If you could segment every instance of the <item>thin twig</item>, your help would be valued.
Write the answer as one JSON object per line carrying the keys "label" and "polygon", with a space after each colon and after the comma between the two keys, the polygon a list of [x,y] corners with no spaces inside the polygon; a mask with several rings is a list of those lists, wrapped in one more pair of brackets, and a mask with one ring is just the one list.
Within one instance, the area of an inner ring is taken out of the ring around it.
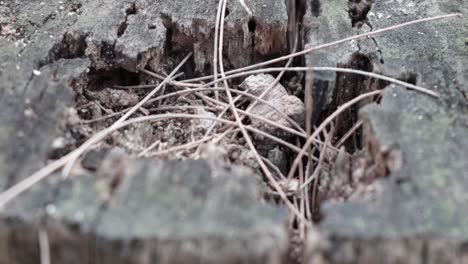
{"label": "thin twig", "polygon": [[[294,120],[288,116],[271,103],[252,94],[243,91],[232,89],[228,89],[233,93],[240,94],[240,95],[251,98],[251,99],[256,100],[266,105],[283,117],[293,126],[299,131],[303,133],[305,133],[301,126]],[[173,95],[186,93],[202,91],[207,90],[215,90],[213,89],[221,90],[225,91],[225,88],[195,88],[189,90],[181,91],[169,94],[166,95],[169,96],[173,96]],[[210,101],[216,104],[224,106],[227,106],[227,104],[215,100],[209,97],[206,97],[206,100]],[[227,111],[229,109],[223,108],[223,112]],[[247,113],[253,116],[255,116],[255,114]],[[217,117],[222,118],[221,114]]]}
{"label": "thin twig", "polygon": [[[307,137],[311,137],[312,126],[313,100],[314,74],[313,70],[308,70],[306,73],[305,90],[304,101],[306,110],[305,125]],[[313,164],[312,159],[312,148],[308,146],[307,150],[309,157],[306,166],[308,166],[308,171],[309,173],[312,169]],[[304,191],[305,190],[301,190],[300,193],[303,197]],[[308,65],[312,65],[311,61]],[[301,176],[304,173],[300,173]],[[306,178],[310,176],[306,175]],[[303,180],[301,183],[302,184]]]}
{"label": "thin twig", "polygon": [[168,105],[162,105],[162,106],[154,108],[152,108],[146,109],[151,112],[165,111],[178,110],[183,111],[191,109],[196,110],[202,108],[208,111],[216,111],[221,109],[219,109],[214,107],[197,105],[174,105],[176,106]]}
{"label": "thin twig", "polygon": [[40,228],[38,232],[38,237],[40,253],[40,263],[43,264],[51,264],[50,249],[49,239],[47,233],[44,229]]}
{"label": "thin twig", "polygon": [[159,156],[162,155],[173,152],[181,150],[188,150],[192,148],[196,147],[202,143],[203,143],[213,138],[213,136],[206,138],[201,138],[203,139],[193,141],[182,145],[172,147],[165,150],[161,150],[156,152],[152,152],[147,155],[149,157]]}
{"label": "thin twig", "polygon": [[342,146],[351,135],[358,129],[362,126],[363,122],[362,120],[358,120],[353,126],[337,143],[335,147],[338,149]]}
{"label": "thin twig", "polygon": [[[305,203],[305,217],[310,220],[311,218],[310,202],[308,198],[308,191],[303,189],[299,189],[295,191],[297,191],[301,193],[301,195],[305,195],[303,199]],[[300,182],[299,186],[303,185],[304,181],[305,181],[304,174],[304,168],[302,160],[301,160],[299,164],[299,168],[300,168],[299,172],[299,176]],[[309,168],[313,166],[308,164],[307,163],[305,173],[306,171],[306,175],[308,175]],[[299,138],[296,138],[296,145],[300,147],[300,142]],[[312,152],[308,152],[309,158]],[[308,162],[312,162],[313,159],[309,159]],[[286,178],[288,182],[291,180]]]}
{"label": "thin twig", "polygon": [[[162,87],[160,95],[164,95],[166,92],[166,88],[167,84],[164,84],[166,85],[162,85],[164,86]],[[158,106],[156,107],[160,107],[163,102],[163,100],[159,100],[161,101],[158,101],[156,105]]]}
{"label": "thin twig", "polygon": [[[169,80],[168,83],[169,84],[181,87],[186,87],[193,88],[202,86],[205,83],[192,83],[179,81],[173,80]],[[158,74],[145,69],[140,69],[139,71],[152,76],[156,78],[156,79],[163,80],[167,78]],[[147,85],[124,86],[121,86],[117,85],[113,87],[120,88],[128,88],[126,87],[135,88],[140,87],[153,88],[157,86],[159,84],[149,84]],[[212,76],[214,75],[210,75],[208,76]]]}
{"label": "thin twig", "polygon": [[244,9],[248,14],[250,16],[252,16],[252,12],[249,8],[245,3],[244,0],[238,0],[238,1]]}
{"label": "thin twig", "polygon": [[[412,25],[437,20],[455,17],[462,17],[461,13],[454,13],[450,14],[425,18],[414,20],[399,24],[373,31],[349,37],[332,42],[320,45],[287,55],[278,58],[263,62],[240,68],[225,72],[226,75],[233,75],[231,74],[242,72],[253,69],[258,68],[275,63],[294,57],[299,56],[322,49],[338,45],[349,41],[368,38],[369,37],[379,35],[386,32],[391,31]],[[212,78],[212,76],[206,76],[202,77],[186,80],[181,82],[193,82],[206,80]]]}
{"label": "thin twig", "polygon": [[283,180],[287,179],[286,178],[285,176],[276,165],[271,162],[271,161],[264,157],[261,157],[264,162],[274,170],[279,177],[280,178]]}
{"label": "thin twig", "polygon": [[[177,72],[185,63],[192,55],[192,53],[189,53],[177,66],[169,75],[164,81],[163,81],[139,102],[128,111],[116,121],[109,127],[117,127],[121,123],[127,119],[141,107],[157,93]],[[74,155],[70,157],[70,159],[63,169],[63,175],[68,176],[75,162],[86,150],[89,146],[82,144],[77,150]],[[98,135],[99,133],[95,134]]]}
{"label": "thin twig", "polygon": [[157,140],[148,147],[142,151],[137,155],[137,157],[141,157],[144,156],[151,150],[158,146],[161,142],[160,140]]}
{"label": "thin twig", "polygon": [[[278,75],[274,80],[258,97],[259,99],[263,99],[266,95],[270,93],[270,92],[279,82],[285,73],[288,67],[292,64],[294,58],[290,58],[287,62],[284,68]],[[254,99],[254,101],[250,103],[246,110],[248,112],[252,111],[252,110],[257,104],[260,100],[258,100]],[[298,36],[296,33],[293,49],[293,53],[297,50],[298,42]],[[279,113],[289,121],[293,124],[295,122],[291,122],[292,119],[287,116],[287,115],[280,111],[276,111]],[[301,127],[297,126],[299,130],[303,131]]]}
{"label": "thin twig", "polygon": [[[265,100],[263,100],[263,98],[269,91],[275,87],[284,74],[285,71],[281,71],[279,74],[271,84],[261,94],[259,97],[253,96],[249,96],[255,100],[251,103],[251,104],[247,109],[246,111],[247,113],[251,111],[256,104],[260,101],[274,109],[276,112],[285,118],[294,126],[300,131],[303,131],[301,127],[292,119],[284,113],[280,111],[275,107]],[[229,108],[228,104],[218,116],[218,118],[222,118]],[[214,124],[206,131],[205,136],[208,136],[214,128]],[[240,93],[234,100],[234,103],[241,99],[244,93]],[[292,59],[289,59],[284,68],[288,68],[292,61]],[[232,131],[232,128],[228,129]],[[223,134],[224,135],[228,133]],[[243,121],[243,116],[242,119]]]}
{"label": "thin twig", "polygon": [[[270,120],[262,116],[250,113],[247,113],[246,111],[239,109],[237,109],[239,112],[254,119],[257,119],[277,128],[278,128],[295,135],[301,137],[305,139],[306,137],[305,133],[298,131],[280,124]],[[175,107],[169,107],[166,109],[182,109],[187,108],[185,109],[196,108],[206,108],[203,106],[182,106],[178,107],[174,106]],[[98,119],[84,121],[81,123],[88,123],[98,121],[103,119],[106,117],[101,117]],[[238,92],[243,94],[246,96],[251,96],[251,95],[244,92],[233,90],[233,92]],[[225,105],[226,104],[213,100],[215,99],[208,98],[216,103],[223,105]],[[219,121],[221,120],[218,115],[215,124]],[[195,88],[200,90],[205,89],[210,89],[208,88]],[[271,105],[271,107],[277,110],[278,111],[275,107]],[[315,143],[321,143],[320,141],[316,141]],[[190,90],[186,91],[190,93]],[[182,92],[183,91],[179,91],[178,93]],[[223,88],[219,88],[217,89],[221,89]],[[335,150],[338,151],[338,149]],[[263,99],[258,99],[261,100]],[[111,114],[114,115],[116,114]],[[297,123],[296,124],[298,127]]]}
{"label": "thin twig", "polygon": [[[309,70],[320,71],[331,71],[357,74],[374,78],[390,82],[407,88],[416,90],[434,97],[441,97],[438,93],[423,87],[404,82],[397,79],[375,73],[352,69],[332,67],[296,67],[284,68],[278,67],[280,68],[270,68],[248,71],[228,76],[225,78],[218,79],[218,81],[223,81],[229,79],[247,75],[260,73],[280,71],[305,71]],[[192,92],[209,90],[213,90],[213,88],[206,88],[213,83],[209,83],[200,86],[200,87],[189,90],[180,91],[172,93],[156,98],[150,100],[146,103],[152,103],[178,94],[182,94]],[[128,109],[123,111],[89,121],[82,121],[82,123],[91,123],[122,114],[124,112],[128,111]],[[270,103],[255,96],[255,100],[259,101],[274,108]],[[249,96],[249,94],[236,90],[230,90],[233,92],[241,94],[245,96]],[[289,117],[288,121],[297,128],[297,124],[294,124]],[[286,115],[280,111],[276,110],[279,114]],[[145,70],[149,74],[153,74],[150,72]],[[223,90],[223,88],[217,88]]]}
{"label": "thin twig", "polygon": [[[148,89],[157,87],[160,84],[146,84],[144,85],[115,85],[114,84],[113,89]],[[199,85],[200,84],[181,83],[175,80],[177,78],[184,74],[183,72],[176,74],[175,74],[170,81],[168,79],[168,83],[172,84],[176,83],[179,85],[187,87],[198,87]],[[168,77],[165,77],[156,73],[152,73],[154,74],[152,75],[158,79],[164,80]],[[145,69],[141,69],[138,71],[146,71]]]}
{"label": "thin twig", "polygon": [[307,149],[313,141],[314,138],[329,124],[341,113],[356,103],[362,100],[382,93],[382,91],[374,91],[362,94],[355,98],[342,105],[323,121],[310,137],[307,140],[300,152],[295,159],[289,172],[288,177],[289,178],[293,176],[299,164],[299,161],[302,159],[304,155],[307,155]]}
{"label": "thin twig", "polygon": [[243,110],[239,109],[236,106],[237,111],[242,114],[251,118],[259,120],[264,122],[270,125],[283,130],[290,133],[301,137],[306,138],[306,137],[305,133],[298,131],[280,124],[264,117],[259,115],[247,112],[247,110]]}
{"label": "thin twig", "polygon": [[[224,84],[226,89],[226,93],[228,97],[231,110],[235,118],[236,122],[240,129],[250,149],[253,153],[256,158],[259,165],[263,172],[270,182],[270,183],[279,194],[281,198],[290,209],[298,218],[299,220],[304,222],[304,224],[308,224],[308,222],[300,212],[288,199],[286,195],[279,184],[268,169],[258,153],[254,145],[243,124],[236,108],[233,101],[232,95],[228,87],[227,81],[225,79]],[[221,20],[220,27],[220,35],[219,56],[220,62],[219,60],[220,72],[224,79],[225,77],[223,62],[223,33],[224,29],[223,22],[225,14],[227,0],[224,0],[223,3]]]}
{"label": "thin twig", "polygon": [[[0,194],[0,210],[10,201],[42,180],[69,162],[70,158],[76,156],[78,151],[80,154],[82,151],[90,146],[95,144],[117,129],[139,122],[152,121],[177,118],[194,119],[204,119],[218,121],[230,125],[235,125],[235,122],[227,120],[218,120],[214,117],[204,115],[180,114],[162,114],[158,115],[152,115],[136,117],[121,123],[117,126],[109,127],[100,131],[81,145],[81,146],[73,151],[57,160],[54,161],[42,168],[33,174],[14,185]],[[283,140],[272,135],[252,127],[244,127],[248,130],[270,139],[295,151],[300,153],[301,149]]]}
{"label": "thin twig", "polygon": [[[247,75],[262,73],[284,71],[307,71],[311,70],[319,72],[325,71],[325,72],[329,71],[346,73],[350,73],[357,74],[382,80],[386,81],[403,86],[407,88],[415,90],[434,97],[441,97],[438,93],[423,87],[404,82],[400,80],[390,77],[376,73],[353,69],[346,68],[332,67],[288,67],[290,68],[282,67],[271,67],[273,68],[268,68],[253,70],[246,71],[229,75],[225,77],[218,79],[218,81],[222,81]],[[205,84],[198,86],[199,88],[208,87],[214,83],[210,82]]]}
{"label": "thin twig", "polygon": [[[300,210],[302,214],[303,215],[308,219],[310,220],[312,218],[307,218],[307,214],[306,207],[305,202],[306,204],[305,194],[306,190],[293,190],[295,191],[299,191],[300,199]],[[299,174],[299,185],[302,185],[304,181],[303,165],[301,160],[299,166],[300,167]],[[302,222],[299,224],[299,228],[300,238],[303,239],[305,238],[305,227]],[[309,162],[313,161],[310,157],[311,153],[310,151],[309,154]],[[289,178],[287,181],[287,186],[289,186]]]}
{"label": "thin twig", "polygon": [[[370,77],[386,81],[403,86],[407,88],[415,90],[437,98],[441,96],[436,92],[430,90],[426,88],[408,83],[402,81],[394,78],[371,72],[369,72],[353,69],[346,68],[328,67],[295,67],[285,68],[277,67],[275,68],[267,68],[255,70],[246,71],[241,73],[238,73],[225,77],[230,79],[246,75],[262,73],[280,71],[284,70],[289,71],[306,71],[310,70],[317,71],[330,71],[346,73],[352,73]],[[209,86],[213,83],[208,83],[206,84],[199,87]],[[218,80],[223,82],[224,78]]]}
{"label": "thin twig", "polygon": [[[286,70],[282,70],[270,85],[259,95],[257,100],[254,96],[254,101],[250,104],[246,111],[250,112],[253,108],[259,101],[261,102],[265,102],[267,101],[262,99],[267,94],[276,86],[284,74]],[[296,125],[295,121],[281,111],[280,111],[275,108],[274,110],[275,110],[299,130],[303,132],[302,128],[298,125]],[[218,118],[222,118],[229,108],[229,106],[226,106],[224,110],[218,115]],[[293,58],[290,58],[287,62],[284,68],[286,69],[289,67],[293,60]],[[205,136],[209,135],[214,128],[214,124],[206,131]],[[295,52],[297,48],[297,33],[294,45],[293,52]],[[242,98],[242,95],[243,94],[239,95],[234,99],[234,103],[235,103]],[[270,103],[266,103],[264,104],[270,105]],[[229,129],[232,130],[232,128]],[[274,106],[269,106],[272,107]],[[235,134],[234,137],[236,136]]]}
{"label": "thin twig", "polygon": [[[64,175],[67,175],[71,170],[76,159],[85,152],[87,148],[99,141],[107,135],[105,131],[117,127],[150,99],[167,81],[169,77],[164,81],[151,92],[141,101],[126,113],[110,127],[107,129],[102,130],[98,132],[79,147],[73,151],[59,159],[51,163],[19,182],[0,194],[0,210],[9,201],[49,175],[61,167],[66,166],[64,169]],[[178,70],[188,59],[191,55],[191,52],[173,71],[169,76],[173,76]]]}
{"label": "thin twig", "polygon": [[[331,140],[333,133],[334,133],[332,128],[330,132],[325,138],[325,143],[323,148],[320,154],[319,161],[316,167],[312,176],[306,181],[307,183],[311,181],[311,179],[315,179],[313,184],[312,193],[312,215],[315,215],[318,211],[318,188],[320,180],[320,174],[322,165],[324,161],[324,157],[326,156],[327,148],[327,144],[329,144]],[[303,190],[302,186],[301,185],[301,190]],[[305,182],[304,185],[308,185]]]}
{"label": "thin twig", "polygon": [[[301,131],[297,131],[279,124],[261,116],[254,114],[238,109],[241,113],[246,115],[251,118],[258,119],[268,124],[273,126],[284,130],[288,132],[301,137],[306,138],[304,131],[302,129],[295,121],[288,117],[288,121],[294,126]],[[172,96],[180,94],[189,93],[198,91],[211,90],[211,88],[195,88],[192,90],[188,90],[180,91],[172,93],[150,100],[150,101],[154,102],[160,99],[163,99]],[[247,93],[242,91],[235,90],[231,90],[232,92],[241,94],[245,96],[255,98],[259,101],[269,106],[274,110],[281,114],[286,115],[275,107],[269,102]],[[113,113],[113,114],[95,119],[91,120],[86,120],[80,122],[83,123],[91,123],[103,120],[120,114],[122,113]],[[215,100],[211,98],[206,98],[209,100],[213,101],[213,102],[224,106],[225,104]],[[322,143],[317,140],[313,143]],[[222,88],[217,88],[220,90],[225,90]],[[187,108],[191,108],[188,105]],[[123,112],[127,110],[123,110]],[[218,115],[218,119],[220,120]]]}
{"label": "thin twig", "polygon": [[[223,0],[219,0],[216,17],[215,22],[215,34],[214,38],[213,59],[213,74],[214,88],[218,88],[218,80],[217,82],[218,76],[218,72],[217,68],[218,64],[217,58],[218,60],[218,55],[217,48],[219,44],[219,28],[221,19],[221,14],[222,10]],[[217,90],[215,92],[215,98],[218,102],[219,100],[219,94]]]}
{"label": "thin twig", "polygon": [[[233,92],[237,93],[253,98],[255,102],[259,101],[269,106],[275,110],[280,115],[290,122],[294,126],[300,131],[304,131],[298,123],[291,118],[268,102],[258,97],[248,93],[236,90],[230,90]],[[208,97],[196,93],[196,95],[201,96],[205,99],[219,104],[221,102],[218,100],[214,100]],[[224,91],[226,88],[206,88],[206,90],[214,91],[218,91],[220,89]],[[205,136],[209,134],[216,124],[216,122],[206,131]],[[208,85],[203,85],[199,88],[191,89],[193,91],[201,91],[201,88],[208,87]],[[220,119],[228,109],[230,105],[226,105],[225,109],[219,116]],[[160,100],[164,97],[159,97],[148,101],[148,103],[152,103],[158,100]],[[106,117],[102,117],[98,119],[94,119],[93,121],[98,121],[103,119]],[[177,93],[172,93],[165,96],[171,96],[176,94]],[[239,95],[234,102],[241,98]],[[152,73],[148,71],[144,72],[152,75]],[[227,78],[223,78],[223,81],[228,79]],[[275,85],[274,81],[271,86]],[[275,81],[279,80],[278,77]],[[187,87],[182,87],[185,88]]]}

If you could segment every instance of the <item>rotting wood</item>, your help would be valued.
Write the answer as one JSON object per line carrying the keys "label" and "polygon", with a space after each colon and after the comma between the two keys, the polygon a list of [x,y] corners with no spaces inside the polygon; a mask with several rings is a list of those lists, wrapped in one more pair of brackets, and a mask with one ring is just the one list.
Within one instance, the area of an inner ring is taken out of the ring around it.
{"label": "rotting wood", "polygon": [[[380,105],[375,103],[360,110],[360,116],[363,120],[364,136],[362,144],[367,154],[360,153],[340,165],[344,170],[337,169],[326,174],[328,186],[321,186],[329,192],[346,191],[349,201],[335,200],[322,204],[322,220],[319,224],[319,228],[310,232],[306,248],[305,261],[323,263],[417,263],[426,262],[449,263],[463,263],[467,261],[468,228],[465,215],[468,197],[463,190],[468,184],[464,175],[468,169],[465,161],[468,151],[468,142],[465,135],[468,128],[468,106],[458,92],[466,89],[466,65],[461,65],[462,58],[468,57],[467,50],[462,46],[462,36],[466,34],[466,18],[461,17],[451,22],[441,21],[435,23],[414,25],[403,30],[317,52],[312,59],[315,64],[348,65],[353,68],[357,54],[369,62],[366,70],[377,72],[432,89],[440,95],[440,100],[432,99],[393,85],[386,88]],[[342,38],[358,32],[377,30],[388,25],[408,21],[407,13],[414,17],[451,12],[468,12],[467,4],[458,5],[455,1],[433,1],[414,6],[408,6],[403,3],[375,1],[360,28],[354,28],[344,12],[339,10],[340,1],[322,1],[321,22],[317,34],[319,42],[328,43],[332,38]],[[325,89],[329,102],[341,99],[331,94],[341,91],[344,95],[351,92],[363,93],[368,89],[381,89],[389,84],[385,82],[365,81],[352,92],[349,85],[341,85],[352,76],[338,75],[334,76],[317,73],[316,78],[327,84]],[[351,183],[339,190],[333,181],[341,182],[346,171]],[[316,106],[323,113],[327,113],[327,107],[336,107],[339,103]],[[315,89],[323,89],[316,84]]]}

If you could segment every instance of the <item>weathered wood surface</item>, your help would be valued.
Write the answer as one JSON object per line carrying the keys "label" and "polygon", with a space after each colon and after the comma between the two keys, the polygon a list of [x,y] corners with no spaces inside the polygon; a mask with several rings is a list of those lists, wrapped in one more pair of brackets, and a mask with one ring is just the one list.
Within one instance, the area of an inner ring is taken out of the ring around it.
{"label": "weathered wood surface", "polygon": [[[367,16],[374,30],[413,19],[452,12],[462,12],[466,17],[417,25],[366,40],[356,41],[316,52],[311,59],[314,66],[342,66],[382,73],[416,83],[439,92],[443,98],[437,100],[397,87],[387,89],[381,104],[368,107],[360,113],[365,121],[366,141],[372,154],[396,158],[396,168],[393,159],[383,159],[391,175],[375,183],[384,190],[374,196],[375,200],[326,205],[323,209],[324,217],[316,233],[310,233],[304,259],[321,263],[467,263],[466,180],[468,144],[466,140],[468,79],[466,38],[468,30],[466,1],[424,1],[376,1]],[[116,160],[109,156],[103,165],[93,159],[82,166],[98,171],[64,180],[57,174],[15,200],[1,213],[0,236],[0,263],[37,263],[39,259],[38,230],[48,231],[53,263],[145,263],[157,261],[164,263],[186,263],[188,259],[205,263],[279,263],[285,255],[287,239],[283,225],[285,212],[261,204],[255,199],[256,187],[242,172],[214,168],[204,162],[154,163],[147,161]],[[70,107],[84,95],[85,87],[104,86],[105,76],[119,79],[114,84],[134,84],[135,72],[139,67],[169,70],[192,50],[195,56],[183,70],[187,76],[209,71],[212,65],[214,23],[218,1],[156,1],[77,0],[46,2],[3,1],[0,10],[0,186],[4,190],[83,141],[67,128],[76,121]],[[287,49],[287,24],[286,7],[283,1],[246,1],[255,13],[250,19],[237,1],[229,1],[225,35],[226,69],[240,67],[285,53]],[[365,24],[360,29],[351,26],[361,24],[348,17],[346,0],[314,1],[309,2],[304,19],[306,44],[317,45],[369,30]],[[315,73],[314,120],[319,120],[335,107],[368,89],[366,78],[345,74]],[[344,128],[356,120],[356,107],[344,117]],[[109,189],[119,178],[120,184],[108,201]],[[380,88],[387,84],[374,83],[370,88]],[[173,182],[175,174],[184,180]],[[214,179],[213,173],[223,174]],[[124,167],[114,165],[126,162]],[[202,205],[205,200],[213,204]]]}
{"label": "weathered wood surface", "polygon": [[[468,69],[467,65],[468,51],[465,38],[468,33],[468,3],[464,1],[435,1],[375,1],[367,17],[374,30],[414,19],[456,12],[464,13],[464,17],[415,25],[380,35],[374,38],[351,42],[321,51],[309,58],[309,63],[322,66],[344,65],[351,68],[378,72],[414,83],[438,92],[442,98],[437,99],[397,86],[387,87],[381,103],[369,105],[359,112],[365,126],[364,146],[373,157],[379,157],[389,175],[376,181],[373,185],[377,193],[370,200],[327,204],[322,209],[323,219],[317,232],[310,235],[306,260],[316,263],[468,263],[468,251],[466,245],[468,241],[468,196],[465,190],[468,185],[467,171],[468,143],[466,135],[468,131]],[[344,10],[345,1],[322,1],[319,29],[310,34],[310,45],[316,45],[367,31],[370,27],[353,28]],[[341,99],[345,101],[368,90],[366,78],[358,85],[343,87],[340,98],[335,95],[344,75],[336,74],[323,75],[316,73],[317,82],[327,82],[329,103]],[[318,112],[321,106],[317,105]]]}
{"label": "weathered wood surface", "polygon": [[[284,226],[286,211],[258,203],[255,179],[248,171],[237,168],[225,169],[212,167],[205,161],[183,161],[157,162],[146,160],[129,160],[125,155],[112,153],[95,175],[79,175],[64,181],[60,176],[51,178],[15,200],[3,213],[0,241],[7,241],[0,250],[2,263],[37,263],[39,257],[37,229],[46,231],[49,237],[52,261],[59,263],[251,263],[279,263],[285,259],[288,239]],[[117,180],[121,181],[115,190],[110,189]]]}
{"label": "weathered wood surface", "polygon": [[[108,153],[105,149],[92,158],[83,160],[82,166],[93,171],[64,180],[57,174],[19,197],[2,209],[0,229],[0,263],[39,263],[38,231],[43,230],[48,233],[53,263],[280,263],[287,252],[287,236],[284,224],[286,212],[260,203],[257,198],[257,186],[251,181],[256,177],[234,169],[212,168],[202,161],[172,162],[155,164],[149,161],[127,161],[125,157],[112,166],[101,165],[99,160]],[[45,165],[49,159],[56,158],[82,143],[83,139],[72,130],[76,122],[76,114],[71,108],[79,101],[91,94],[88,90],[105,88],[109,84],[134,84],[139,75],[132,73],[141,68],[170,71],[189,51],[195,54],[183,70],[186,77],[211,71],[213,52],[214,25],[218,1],[166,1],[66,0],[62,1],[1,1],[0,9],[0,189],[6,189]],[[248,2],[255,14],[250,18],[237,1],[229,1],[225,32],[225,57],[226,69],[245,66],[286,52],[286,7],[282,1],[264,1]],[[111,185],[115,185],[119,178],[121,182],[110,200],[106,200]]]}

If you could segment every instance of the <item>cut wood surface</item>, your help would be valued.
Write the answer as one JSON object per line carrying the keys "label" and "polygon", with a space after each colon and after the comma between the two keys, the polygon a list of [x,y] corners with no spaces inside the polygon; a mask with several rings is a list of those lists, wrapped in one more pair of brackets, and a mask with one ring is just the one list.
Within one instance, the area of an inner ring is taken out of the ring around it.
{"label": "cut wood surface", "polygon": [[[205,131],[214,121],[161,120],[151,125],[143,123],[111,135],[103,143],[88,151],[65,179],[58,171],[15,198],[0,210],[0,263],[22,264],[39,263],[46,237],[52,263],[290,263],[291,252],[305,263],[468,263],[468,194],[468,136],[468,2],[455,0],[398,1],[312,0],[294,21],[302,22],[297,34],[306,48],[421,18],[458,12],[464,16],[414,25],[316,51],[294,61],[296,67],[305,60],[308,66],[342,67],[378,73],[433,90],[440,95],[438,99],[385,82],[352,73],[314,72],[312,123],[317,125],[341,105],[368,91],[385,89],[378,103],[363,102],[343,113],[334,122],[335,137],[340,138],[361,120],[364,130],[342,144],[350,151],[358,145],[363,148],[352,156],[339,156],[333,169],[319,173],[318,200],[323,203],[320,220],[298,244],[287,226],[297,226],[283,206],[277,206],[277,193],[268,193],[271,204],[261,198],[269,182],[247,169],[225,163],[223,159],[238,157],[233,163],[259,168],[249,151],[240,140],[228,152],[208,147],[193,150],[201,160],[167,161],[133,157],[108,147],[113,144],[126,151],[139,153],[152,144],[173,147],[203,133],[193,128],[201,126]],[[82,126],[80,118],[89,117],[88,121],[135,104],[146,90],[118,90],[115,86],[156,85],[160,81],[141,72],[142,68],[163,74],[171,72],[191,51],[193,55],[182,68],[180,80],[212,74],[215,24],[218,0],[194,1],[104,0],[25,1],[0,1],[0,190],[5,190],[79,146],[95,132],[108,126],[108,121]],[[243,8],[244,1],[230,0],[226,6],[223,55],[226,71],[287,55],[292,37],[287,5],[283,0],[244,0],[252,16]],[[261,153],[276,167],[275,176],[287,173],[292,152],[262,136],[254,137]],[[302,107],[296,95],[301,97],[301,74],[279,84],[286,98]],[[261,129],[267,128],[291,142],[291,133],[275,129],[272,125],[253,118],[247,122]],[[269,118],[269,108],[259,103],[255,112]],[[196,112],[214,118],[215,114],[198,104]],[[212,103],[207,105],[216,110],[225,106]],[[303,116],[291,116],[294,120],[303,121]],[[192,101],[195,96],[181,99]],[[294,187],[287,189],[294,195]],[[142,115],[149,109],[140,109]]]}
{"label": "cut wood surface", "polygon": [[[468,141],[466,136],[468,129],[468,65],[463,62],[468,60],[468,50],[463,38],[468,34],[467,19],[468,3],[456,1],[422,1],[417,3],[405,1],[375,1],[367,17],[367,22],[374,31],[390,25],[434,14],[460,12],[466,16],[450,20],[416,25],[363,40],[356,41],[318,52],[308,60],[316,65],[343,65],[347,67],[377,72],[428,88],[439,93],[441,99],[435,99],[398,86],[379,83],[360,78],[361,85],[350,75],[338,73],[335,77],[316,75],[317,82],[327,82],[326,89],[315,92],[328,94],[330,104],[342,104],[336,100],[346,101],[368,89],[386,86],[381,103],[366,106],[360,110],[359,116],[364,122],[364,146],[374,159],[367,166],[367,172],[381,165],[387,176],[377,180],[364,191],[370,192],[368,199],[327,204],[322,208],[323,220],[319,225],[318,231],[311,232],[306,260],[316,263],[467,263],[468,221],[467,214],[468,194],[464,191],[468,184],[468,162]],[[320,21],[318,31],[310,35],[310,45],[321,44],[369,30],[369,26],[355,27],[344,17],[346,12],[339,8],[343,1],[322,2]],[[317,111],[326,111],[326,104],[316,105]]]}

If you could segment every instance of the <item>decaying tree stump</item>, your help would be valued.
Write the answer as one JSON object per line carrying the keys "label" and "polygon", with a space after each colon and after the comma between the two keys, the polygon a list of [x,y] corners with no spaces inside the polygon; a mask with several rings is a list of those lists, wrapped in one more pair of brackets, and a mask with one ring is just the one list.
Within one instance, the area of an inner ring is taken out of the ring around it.
{"label": "decaying tree stump", "polygon": [[[377,72],[428,88],[441,94],[438,99],[395,85],[386,88],[381,102],[364,107],[359,116],[364,122],[364,133],[363,146],[373,160],[368,168],[378,165],[384,168],[384,174],[368,188],[375,192],[368,200],[327,204],[322,208],[323,220],[316,231],[311,232],[307,248],[306,260],[316,263],[468,263],[468,253],[466,245],[468,241],[468,217],[467,213],[468,196],[464,190],[468,184],[467,171],[468,142],[466,135],[468,130],[467,67],[468,50],[463,38],[468,32],[466,16],[468,9],[468,4],[455,1],[394,2],[384,1],[375,1],[361,28],[353,27],[353,23],[342,18],[346,16],[344,9],[340,9],[346,1],[322,1],[319,28],[311,34],[311,45],[321,44],[355,34],[378,29],[413,19],[456,12],[464,13],[465,17],[420,24],[385,33],[375,37],[348,43],[320,51],[308,59],[313,65],[328,66],[339,65],[361,70]],[[370,89],[378,89],[388,85],[363,78],[359,81],[353,80],[349,86],[349,74],[324,75],[316,74],[316,82],[326,83],[325,90],[316,91],[317,94],[329,92],[326,97],[333,107],[337,106],[332,101],[342,100],[346,101]],[[327,104],[316,104],[317,111],[327,111]],[[358,116],[355,108],[347,114],[356,120]]]}
{"label": "decaying tree stump", "polygon": [[[336,130],[342,134],[360,118],[364,121],[364,137],[362,145],[370,162],[363,168],[350,164],[355,169],[372,170],[372,166],[383,168],[384,173],[368,187],[376,191],[369,200],[357,199],[340,203],[328,203],[322,208],[323,220],[308,234],[303,263],[468,263],[467,178],[468,84],[467,67],[468,2],[454,0],[400,1],[308,0],[302,25],[305,45],[312,46],[415,19],[454,12],[461,12],[465,16],[415,25],[369,38],[317,51],[305,58],[313,66],[338,66],[380,73],[423,86],[440,93],[440,100],[358,75],[327,72],[315,72],[313,122],[319,122],[339,105],[366,91],[387,87],[380,103],[351,109],[338,119]],[[284,210],[261,203],[257,197],[258,187],[252,174],[236,167],[224,167],[209,161],[181,161],[159,162],[113,154],[104,149],[88,153],[81,163],[87,170],[79,170],[66,180],[56,173],[15,199],[0,211],[0,263],[37,264],[40,258],[39,233],[47,233],[53,263],[285,263],[288,245]],[[74,0],[45,2],[12,0],[0,2],[0,189],[5,190],[45,165],[80,145],[88,131],[78,131],[76,105],[115,85],[135,85],[145,79],[137,70],[145,68],[160,72],[169,71],[192,51],[193,56],[183,69],[185,77],[212,73],[214,25],[218,1]],[[228,1],[224,40],[226,69],[238,68],[285,54],[288,50],[288,18],[284,1],[245,0],[254,14],[250,18],[238,1]],[[130,104],[132,97],[122,98],[121,105]]]}

